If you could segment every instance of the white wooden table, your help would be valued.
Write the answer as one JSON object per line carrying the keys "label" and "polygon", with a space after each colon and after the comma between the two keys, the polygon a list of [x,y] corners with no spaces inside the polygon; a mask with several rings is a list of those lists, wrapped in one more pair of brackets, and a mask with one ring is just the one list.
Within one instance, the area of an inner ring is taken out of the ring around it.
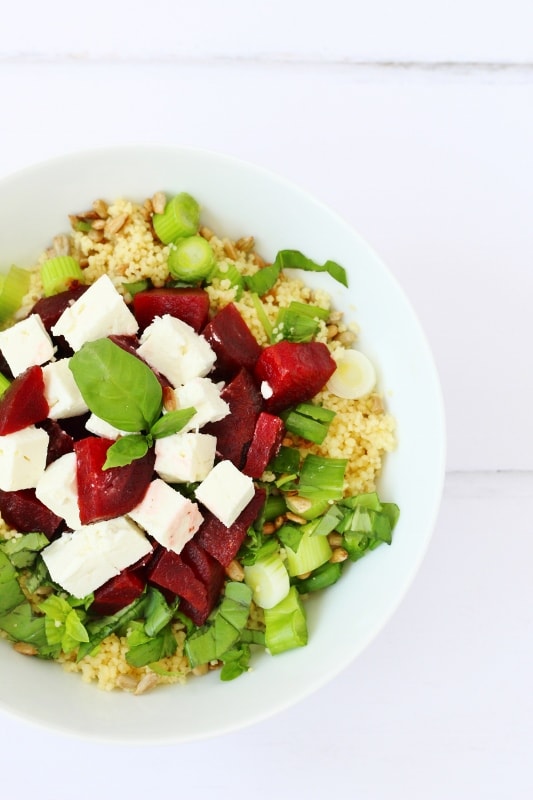
{"label": "white wooden table", "polygon": [[370,648],[331,684],[284,714],[243,731],[210,741],[149,749],[101,746],[45,732],[0,713],[4,792],[22,797],[94,799],[114,774],[122,795],[135,799],[175,790],[180,795],[269,798],[307,797],[445,799],[530,798],[533,794],[533,775],[529,764],[533,740],[533,526],[530,507],[533,485],[533,320],[533,6],[529,0],[450,1],[333,0],[321,5],[302,0],[169,2],[113,4],[99,0],[78,8],[63,0],[40,2],[12,5],[0,28],[0,175],[66,151],[119,143],[155,142],[197,146],[229,153],[272,169],[312,192],[346,218],[382,256],[410,298],[427,333],[441,375],[448,421],[448,469],[442,509],[427,557],[402,606]]}

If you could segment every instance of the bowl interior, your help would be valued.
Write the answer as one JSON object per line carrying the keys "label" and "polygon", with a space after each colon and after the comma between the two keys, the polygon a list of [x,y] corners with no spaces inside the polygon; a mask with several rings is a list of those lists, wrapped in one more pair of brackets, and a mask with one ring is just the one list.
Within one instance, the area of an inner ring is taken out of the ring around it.
{"label": "bowl interior", "polygon": [[392,547],[382,547],[348,569],[350,574],[320,597],[314,597],[309,605],[310,640],[307,647],[278,657],[254,656],[254,670],[235,681],[223,684],[216,674],[137,697],[124,693],[104,693],[51,664],[18,656],[7,643],[0,642],[1,673],[0,705],[6,711],[45,726],[76,735],[115,742],[170,743],[216,735],[248,725],[292,705],[335,676],[362,651],[394,612],[415,574],[429,542],[441,498],[445,453],[444,415],[439,381],[432,356],[419,322],[399,284],[367,244],[342,219],[297,187],[262,169],[219,154],[191,149],[146,146],[108,149],[75,154],[32,167],[0,181],[0,270],[5,271],[11,263],[29,267],[55,234],[68,230],[68,213],[85,210],[97,197],[143,199],[161,189],[170,194],[187,190],[201,202],[203,222],[224,236],[255,235],[258,251],[270,259],[281,248],[299,249],[317,261],[332,259],[344,265],[350,275],[348,291],[324,275],[306,275],[306,280],[329,290],[336,305],[361,326],[360,347],[374,359],[388,407],[397,419],[398,447],[388,458],[378,488],[383,499],[399,503],[401,514]]}

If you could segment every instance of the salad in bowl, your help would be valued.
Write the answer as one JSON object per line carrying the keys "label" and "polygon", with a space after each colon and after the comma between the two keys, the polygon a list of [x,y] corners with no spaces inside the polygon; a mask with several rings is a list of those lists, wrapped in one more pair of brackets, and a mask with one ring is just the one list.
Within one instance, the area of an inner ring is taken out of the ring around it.
{"label": "salad in bowl", "polygon": [[[427,522],[435,512],[440,485],[436,478],[422,502],[414,483],[428,450],[427,428],[434,446],[428,464],[440,478],[442,454],[438,385],[424,341],[403,296],[380,263],[347,226],[306,195],[257,169],[214,154],[161,148],[129,148],[71,156],[12,178],[21,203],[30,187],[45,197],[49,175],[55,175],[61,198],[37,224],[28,248],[13,228],[4,240],[6,266],[0,282],[0,638],[0,654],[22,686],[14,701],[17,713],[101,738],[103,716],[113,739],[174,742],[238,727],[296,701],[336,673],[366,645],[398,603],[422,556],[431,526],[413,536],[421,517]],[[39,680],[74,698],[61,723],[53,723]],[[304,213],[305,224],[276,218],[272,198]],[[153,718],[139,731],[140,703],[130,696],[149,697]],[[184,712],[188,722],[166,720],[167,696]],[[66,177],[83,164],[94,165],[79,187]],[[235,710],[235,696],[254,700]],[[233,205],[226,200],[230,184],[236,193]],[[32,687],[21,700],[24,680]],[[14,700],[1,697],[8,711]]]}

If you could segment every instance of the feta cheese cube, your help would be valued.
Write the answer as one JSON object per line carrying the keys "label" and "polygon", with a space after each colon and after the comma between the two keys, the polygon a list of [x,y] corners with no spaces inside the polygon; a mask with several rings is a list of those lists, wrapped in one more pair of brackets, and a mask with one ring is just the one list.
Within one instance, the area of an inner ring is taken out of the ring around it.
{"label": "feta cheese cube", "polygon": [[10,434],[0,436],[0,489],[4,491],[17,491],[23,489],[34,488],[45,470],[49,437],[43,429],[31,425],[21,430]]}
{"label": "feta cheese cube", "polygon": [[141,344],[137,352],[149,365],[167,378],[174,387],[182,385],[194,378],[206,376],[212,368],[216,360],[216,355],[205,338],[197,334],[190,325],[168,314],[157,318],[146,328],[141,337]]}
{"label": "feta cheese cube", "polygon": [[150,553],[153,548],[143,532],[130,520],[125,517],[118,517],[110,520],[93,523],[66,533],[42,550],[42,556],[53,580],[68,592],[76,597],[82,598],[94,591],[123,570]]}
{"label": "feta cheese cube", "polygon": [[170,483],[198,482],[204,479],[213,467],[216,453],[216,437],[209,434],[181,432],[155,440],[155,463],[154,468],[161,478]]}
{"label": "feta cheese cube", "polygon": [[192,407],[196,408],[196,413],[184,427],[181,432],[200,429],[209,422],[214,422],[222,419],[230,413],[229,405],[220,396],[220,387],[207,377],[196,377],[174,390],[177,407],[182,409]]}
{"label": "feta cheese cube", "polygon": [[195,492],[196,499],[212,512],[226,527],[230,527],[244,509],[253,498],[255,492],[253,480],[239,471],[230,461],[224,460],[217,463],[204,480],[200,483]]}
{"label": "feta cheese cube", "polygon": [[92,412],[85,424],[85,428],[91,433],[98,436],[112,440],[116,440],[120,436],[129,435],[129,432],[123,431],[108,423],[93,413]]}
{"label": "feta cheese cube", "polygon": [[135,334],[139,328],[134,316],[128,308],[124,300],[107,275],[103,275],[93,284],[70,306],[63,313],[51,331],[56,336],[63,335],[74,351],[78,351],[84,343],[106,337],[112,334],[123,334],[128,335]]}
{"label": "feta cheese cube", "polygon": [[74,530],[81,527],[82,523],[79,516],[78,495],[76,472],[76,457],[74,453],[67,453],[49,464],[36,484],[35,491],[36,497],[54,513],[64,519],[68,527]]}
{"label": "feta cheese cube", "polygon": [[203,518],[196,504],[176,491],[161,479],[156,479],[151,482],[143,499],[133,510],[129,512],[129,516],[151,536],[166,548],[179,554],[185,545],[194,535],[202,523]]}
{"label": "feta cheese cube", "polygon": [[70,359],[64,358],[49,364],[43,367],[43,375],[45,386],[44,394],[49,406],[49,417],[53,419],[68,418],[81,415],[87,412],[88,408],[75,381],[74,377],[69,367]]}
{"label": "feta cheese cube", "polygon": [[36,314],[32,314],[4,331],[0,332],[0,348],[15,378],[31,366],[44,364],[52,358],[54,353],[54,345],[40,317]]}

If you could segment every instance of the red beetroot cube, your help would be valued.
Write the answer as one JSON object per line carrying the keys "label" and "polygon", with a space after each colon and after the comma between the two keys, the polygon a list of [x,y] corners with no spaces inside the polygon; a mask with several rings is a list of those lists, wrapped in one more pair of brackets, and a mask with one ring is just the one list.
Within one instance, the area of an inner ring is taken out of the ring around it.
{"label": "red beetroot cube", "polygon": [[184,601],[180,604],[180,609],[198,626],[203,625],[219,599],[225,580],[225,571],[221,564],[198,544],[195,539],[191,539],[185,546],[181,553],[182,560],[191,567],[195,574],[206,587],[207,595],[207,608],[203,610],[195,608],[190,602]]}
{"label": "red beetroot cube", "polygon": [[173,551],[160,547],[157,552],[147,571],[147,580],[167,593],[170,592],[191,605],[200,614],[208,614],[208,603],[206,586],[196,576],[193,570],[180,556]]}
{"label": "red beetroot cube", "polygon": [[135,570],[127,569],[112,578],[94,592],[94,600],[90,607],[90,612],[102,616],[114,614],[127,606],[140,596],[145,586],[145,582],[141,576]]}
{"label": "red beetroot cube", "polygon": [[46,464],[48,465],[62,456],[73,451],[73,437],[66,432],[62,428],[56,420],[46,419],[37,426],[42,428],[47,432],[49,439]]}
{"label": "red beetroot cube", "polygon": [[253,478],[260,478],[269,463],[278,452],[282,441],[285,429],[284,424],[280,417],[271,414],[267,412],[261,412],[258,417],[254,432],[253,438],[249,447],[243,472],[247,475]]}
{"label": "red beetroot cube", "polygon": [[40,366],[31,366],[16,378],[6,390],[0,400],[0,435],[5,435],[13,433],[47,418],[49,411],[49,406],[44,394],[45,388],[43,372]]}
{"label": "red beetroot cube", "polygon": [[139,292],[133,297],[133,304],[134,314],[142,331],[152,323],[155,317],[168,314],[181,320],[188,324],[198,333],[202,330],[208,319],[210,301],[207,291],[201,288],[185,287],[171,287],[167,288],[156,288]]}
{"label": "red beetroot cube", "polygon": [[7,525],[22,533],[35,532],[40,532],[51,539],[64,520],[55,514],[36,497],[34,488],[15,491],[5,492],[0,490],[0,513]]}
{"label": "red beetroot cube", "polygon": [[262,407],[263,400],[249,372],[242,368],[232,381],[224,387],[220,395],[229,405],[230,413],[223,419],[205,426],[203,431],[217,437],[217,451],[221,457],[230,461],[239,469],[243,469],[248,449],[253,437],[257,419]]}
{"label": "red beetroot cube", "polygon": [[217,360],[213,376],[217,380],[221,379],[226,380],[232,377],[243,367],[252,373],[257,360],[261,352],[261,348],[234,304],[230,303],[220,310],[206,326],[202,333],[207,340],[216,354]]}
{"label": "red beetroot cube", "polygon": [[89,287],[81,284],[76,287],[48,297],[41,298],[33,307],[31,313],[37,314],[41,319],[48,333],[51,334],[51,330],[67,307],[80,297]]}
{"label": "red beetroot cube", "polygon": [[263,349],[255,367],[254,375],[258,385],[265,381],[269,386],[273,394],[265,400],[265,409],[277,413],[289,407],[311,399],[324,387],[336,368],[336,364],[325,344],[318,342],[293,343],[285,340]]}
{"label": "red beetroot cube", "polygon": [[266,496],[265,489],[256,488],[254,497],[241,513],[233,525],[228,528],[207,510],[203,511],[204,521],[195,536],[195,542],[204,549],[225,567],[234,559],[247,535],[248,529],[254,522],[262,511]]}
{"label": "red beetroot cube", "polygon": [[126,514],[141,501],[152,478],[155,460],[155,453],[152,447],[143,458],[136,459],[126,466],[103,469],[109,447],[114,443],[110,440],[97,437],[88,437],[73,443],[77,461],[78,502],[80,511],[80,519],[83,524],[109,519]]}

